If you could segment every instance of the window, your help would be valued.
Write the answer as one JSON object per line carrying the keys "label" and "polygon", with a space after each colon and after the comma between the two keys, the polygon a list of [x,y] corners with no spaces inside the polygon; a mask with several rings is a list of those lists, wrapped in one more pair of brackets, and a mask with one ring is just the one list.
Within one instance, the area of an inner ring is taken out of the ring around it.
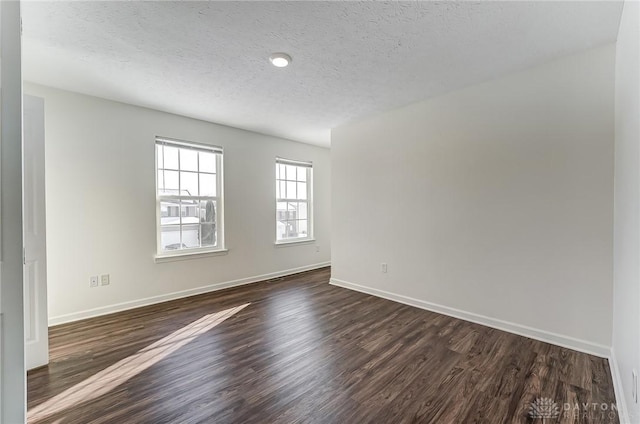
{"label": "window", "polygon": [[312,239],[313,234],[312,215],[312,163],[276,158],[276,243],[282,243]]}
{"label": "window", "polygon": [[222,193],[222,149],[218,147],[156,137],[156,148],[157,188],[156,194],[157,202],[157,239],[159,255],[172,255],[223,250],[224,246],[222,219],[223,204]]}

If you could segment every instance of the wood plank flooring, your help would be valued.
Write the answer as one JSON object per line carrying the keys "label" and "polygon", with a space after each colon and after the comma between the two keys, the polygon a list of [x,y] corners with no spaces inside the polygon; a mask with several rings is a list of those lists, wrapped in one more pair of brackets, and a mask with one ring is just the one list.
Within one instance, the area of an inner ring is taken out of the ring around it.
{"label": "wood plank flooring", "polygon": [[330,269],[328,268],[54,327],[50,329],[51,364],[28,373],[28,411],[30,423],[243,423],[543,423],[528,416],[531,402],[540,397],[551,398],[561,410],[560,417],[545,419],[545,423],[618,423],[616,414],[601,411],[601,403],[609,406],[615,402],[607,360],[329,285]]}

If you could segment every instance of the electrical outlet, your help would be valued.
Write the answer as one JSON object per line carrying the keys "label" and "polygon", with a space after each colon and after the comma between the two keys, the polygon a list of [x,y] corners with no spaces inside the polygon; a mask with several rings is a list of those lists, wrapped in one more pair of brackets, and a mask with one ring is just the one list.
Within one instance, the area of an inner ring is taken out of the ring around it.
{"label": "electrical outlet", "polygon": [[110,279],[109,274],[103,274],[105,275],[101,275],[101,285],[105,286],[110,284]]}
{"label": "electrical outlet", "polygon": [[90,279],[90,287],[98,287],[98,276],[91,276]]}
{"label": "electrical outlet", "polygon": [[634,368],[632,371],[632,398],[636,404],[637,402],[638,404],[638,374],[637,372]]}
{"label": "electrical outlet", "polygon": [[387,273],[387,263],[382,263],[381,266],[381,272],[383,273]]}

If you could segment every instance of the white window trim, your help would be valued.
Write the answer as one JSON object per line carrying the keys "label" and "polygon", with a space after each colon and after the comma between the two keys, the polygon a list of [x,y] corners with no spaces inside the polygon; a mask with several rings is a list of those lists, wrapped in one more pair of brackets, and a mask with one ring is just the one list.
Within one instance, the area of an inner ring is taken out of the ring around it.
{"label": "white window trim", "polygon": [[218,249],[214,250],[208,249],[190,249],[177,254],[169,253],[157,254],[154,258],[156,263],[160,263],[177,261],[195,259],[210,257],[215,256],[220,256],[228,254],[229,250],[227,249]]}
{"label": "white window trim", "polygon": [[[275,229],[274,228],[275,239],[274,246],[281,247],[311,243],[315,242],[314,231],[314,222],[313,183],[313,163],[308,161],[303,161],[287,159],[279,157],[276,157],[275,163],[276,167],[280,164],[299,166],[303,166],[307,168],[307,198],[308,207],[307,205],[308,236],[303,238],[277,240],[277,206],[278,202],[300,202],[300,199],[286,199],[275,197],[274,211],[275,213],[274,219]],[[277,176],[274,181],[276,185],[278,182]],[[273,192],[277,194],[277,186]]]}
{"label": "white window trim", "polygon": [[[221,255],[227,253],[228,249],[225,248],[224,228],[224,189],[223,148],[219,146],[164,137],[156,136],[154,146],[155,167],[154,170],[155,174],[156,210],[156,253],[154,257],[156,263]],[[202,247],[171,251],[162,251],[161,240],[161,201],[164,199],[185,197],[186,196],[158,195],[158,162],[156,145],[163,142],[181,147],[188,147],[192,146],[201,148],[216,153],[216,192],[217,196],[188,196],[191,198],[199,200],[215,200],[217,209],[216,212],[216,246],[212,247]]]}
{"label": "white window trim", "polygon": [[295,239],[278,241],[274,242],[274,245],[278,247],[286,247],[291,245],[306,244],[311,244],[315,243],[316,239],[314,238],[301,238],[299,239]]}

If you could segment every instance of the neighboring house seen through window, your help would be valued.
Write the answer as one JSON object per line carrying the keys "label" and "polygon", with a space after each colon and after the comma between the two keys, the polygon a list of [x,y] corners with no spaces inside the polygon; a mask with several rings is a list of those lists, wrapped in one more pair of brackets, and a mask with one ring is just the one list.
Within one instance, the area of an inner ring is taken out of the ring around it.
{"label": "neighboring house seen through window", "polygon": [[157,137],[156,144],[157,194],[158,236],[158,253],[162,255],[223,250],[222,205],[222,149],[218,147]]}
{"label": "neighboring house seen through window", "polygon": [[312,214],[312,164],[308,162],[303,162],[277,158],[276,163],[276,243],[282,243],[312,239],[313,235]]}

